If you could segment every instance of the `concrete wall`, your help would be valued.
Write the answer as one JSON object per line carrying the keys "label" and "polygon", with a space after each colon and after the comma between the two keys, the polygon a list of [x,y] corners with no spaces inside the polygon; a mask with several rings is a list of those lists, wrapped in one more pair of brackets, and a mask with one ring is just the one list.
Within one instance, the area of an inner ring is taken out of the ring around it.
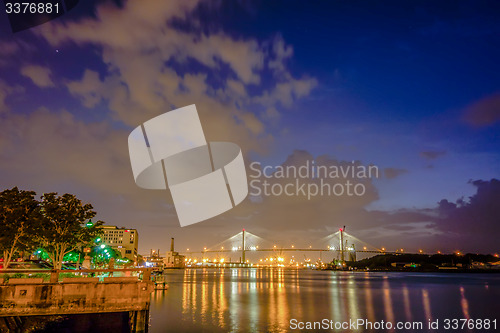
{"label": "concrete wall", "polygon": [[139,281],[126,278],[110,278],[105,282],[99,282],[95,279],[87,278],[80,278],[76,281],[70,281],[78,278],[66,279],[62,282],[50,283],[17,283],[11,279],[9,283],[0,285],[0,317],[9,316],[44,315],[54,315],[88,313],[118,312],[133,311],[149,311],[150,295],[154,288],[152,283]]}

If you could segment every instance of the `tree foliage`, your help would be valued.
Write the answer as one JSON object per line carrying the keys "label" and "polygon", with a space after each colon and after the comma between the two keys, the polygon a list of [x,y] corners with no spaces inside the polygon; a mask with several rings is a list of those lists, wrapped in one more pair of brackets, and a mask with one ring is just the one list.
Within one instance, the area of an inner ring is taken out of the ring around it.
{"label": "tree foliage", "polygon": [[33,235],[39,231],[41,218],[38,202],[35,198],[36,193],[32,191],[25,191],[14,188],[0,192],[0,247],[3,253],[3,260],[4,258],[3,268],[7,268],[15,253],[20,251],[31,250],[37,245],[32,240]]}
{"label": "tree foliage", "polygon": [[54,269],[61,269],[62,262],[65,254],[92,242],[95,237],[101,232],[99,226],[103,224],[101,220],[89,227],[85,224],[96,215],[91,204],[84,204],[72,194],[66,194],[59,196],[55,193],[46,193],[41,198],[40,205],[42,218],[41,219],[41,229],[36,238],[39,243],[47,252],[54,265]]}

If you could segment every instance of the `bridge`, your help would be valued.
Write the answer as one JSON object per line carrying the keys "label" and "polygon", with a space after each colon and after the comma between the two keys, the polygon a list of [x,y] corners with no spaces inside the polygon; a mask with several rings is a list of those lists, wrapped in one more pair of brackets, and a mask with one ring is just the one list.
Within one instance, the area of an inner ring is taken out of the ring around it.
{"label": "bridge", "polygon": [[[402,248],[391,251],[384,248],[385,247],[378,248],[364,241],[345,231],[345,226],[334,233],[320,239],[317,243],[327,244],[323,247],[314,246],[304,247],[296,247],[293,245],[286,247],[280,246],[273,243],[244,229],[240,232],[210,247],[205,247],[200,251],[192,251],[188,250],[182,254],[188,256],[187,260],[194,255],[201,254],[203,263],[214,263],[207,258],[211,255],[216,255],[218,258],[227,256],[227,254],[234,253],[241,256],[238,263],[243,264],[248,263],[247,256],[248,253],[266,252],[272,252],[277,258],[281,258],[282,254],[286,252],[316,252],[320,254],[325,253],[333,253],[341,264],[347,260],[355,262],[357,253],[383,254],[426,254],[421,250],[417,253],[413,253],[405,252]],[[218,260],[219,263],[224,262],[224,258]]]}

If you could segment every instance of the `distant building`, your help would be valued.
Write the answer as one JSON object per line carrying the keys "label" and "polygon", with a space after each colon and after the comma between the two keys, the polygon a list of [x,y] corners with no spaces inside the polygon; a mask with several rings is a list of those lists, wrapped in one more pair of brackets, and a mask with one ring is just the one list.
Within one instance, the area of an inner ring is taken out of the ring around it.
{"label": "distant building", "polygon": [[185,267],[185,256],[181,255],[179,255],[179,253],[174,251],[174,238],[171,238],[171,247],[169,252],[167,252],[165,257],[163,260],[165,269],[166,268],[181,268]]}
{"label": "distant building", "polygon": [[121,228],[114,226],[102,226],[101,228],[103,232],[102,243],[109,246],[115,250],[120,253],[121,257],[130,259],[137,265],[138,255],[137,251],[138,249],[138,233],[136,229],[131,229]]}
{"label": "distant building", "polygon": [[144,258],[146,262],[146,264],[145,262],[146,267],[151,267],[161,269],[165,268],[164,267],[164,258],[160,256],[160,250],[155,250],[151,249],[150,251],[150,255]]}

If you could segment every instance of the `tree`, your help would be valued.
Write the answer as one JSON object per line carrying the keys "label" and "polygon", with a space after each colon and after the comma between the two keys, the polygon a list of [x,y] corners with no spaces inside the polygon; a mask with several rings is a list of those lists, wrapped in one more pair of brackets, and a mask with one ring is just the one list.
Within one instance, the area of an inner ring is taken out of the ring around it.
{"label": "tree", "polygon": [[97,214],[93,209],[92,205],[88,204],[83,205],[81,201],[71,194],[66,194],[59,196],[55,193],[47,193],[42,196],[40,204],[42,217],[41,222],[41,229],[37,236],[38,241],[41,247],[45,249],[53,263],[55,269],[61,269],[62,262],[65,254],[90,243],[101,233],[99,226],[103,224],[102,220],[92,224],[87,222]]}
{"label": "tree", "polygon": [[35,245],[32,241],[33,234],[38,231],[40,220],[40,212],[38,202],[35,198],[36,193],[32,191],[23,191],[15,187],[9,190],[5,190],[0,193],[0,246],[3,253],[3,268],[6,269],[15,253],[20,251],[31,250]]}

